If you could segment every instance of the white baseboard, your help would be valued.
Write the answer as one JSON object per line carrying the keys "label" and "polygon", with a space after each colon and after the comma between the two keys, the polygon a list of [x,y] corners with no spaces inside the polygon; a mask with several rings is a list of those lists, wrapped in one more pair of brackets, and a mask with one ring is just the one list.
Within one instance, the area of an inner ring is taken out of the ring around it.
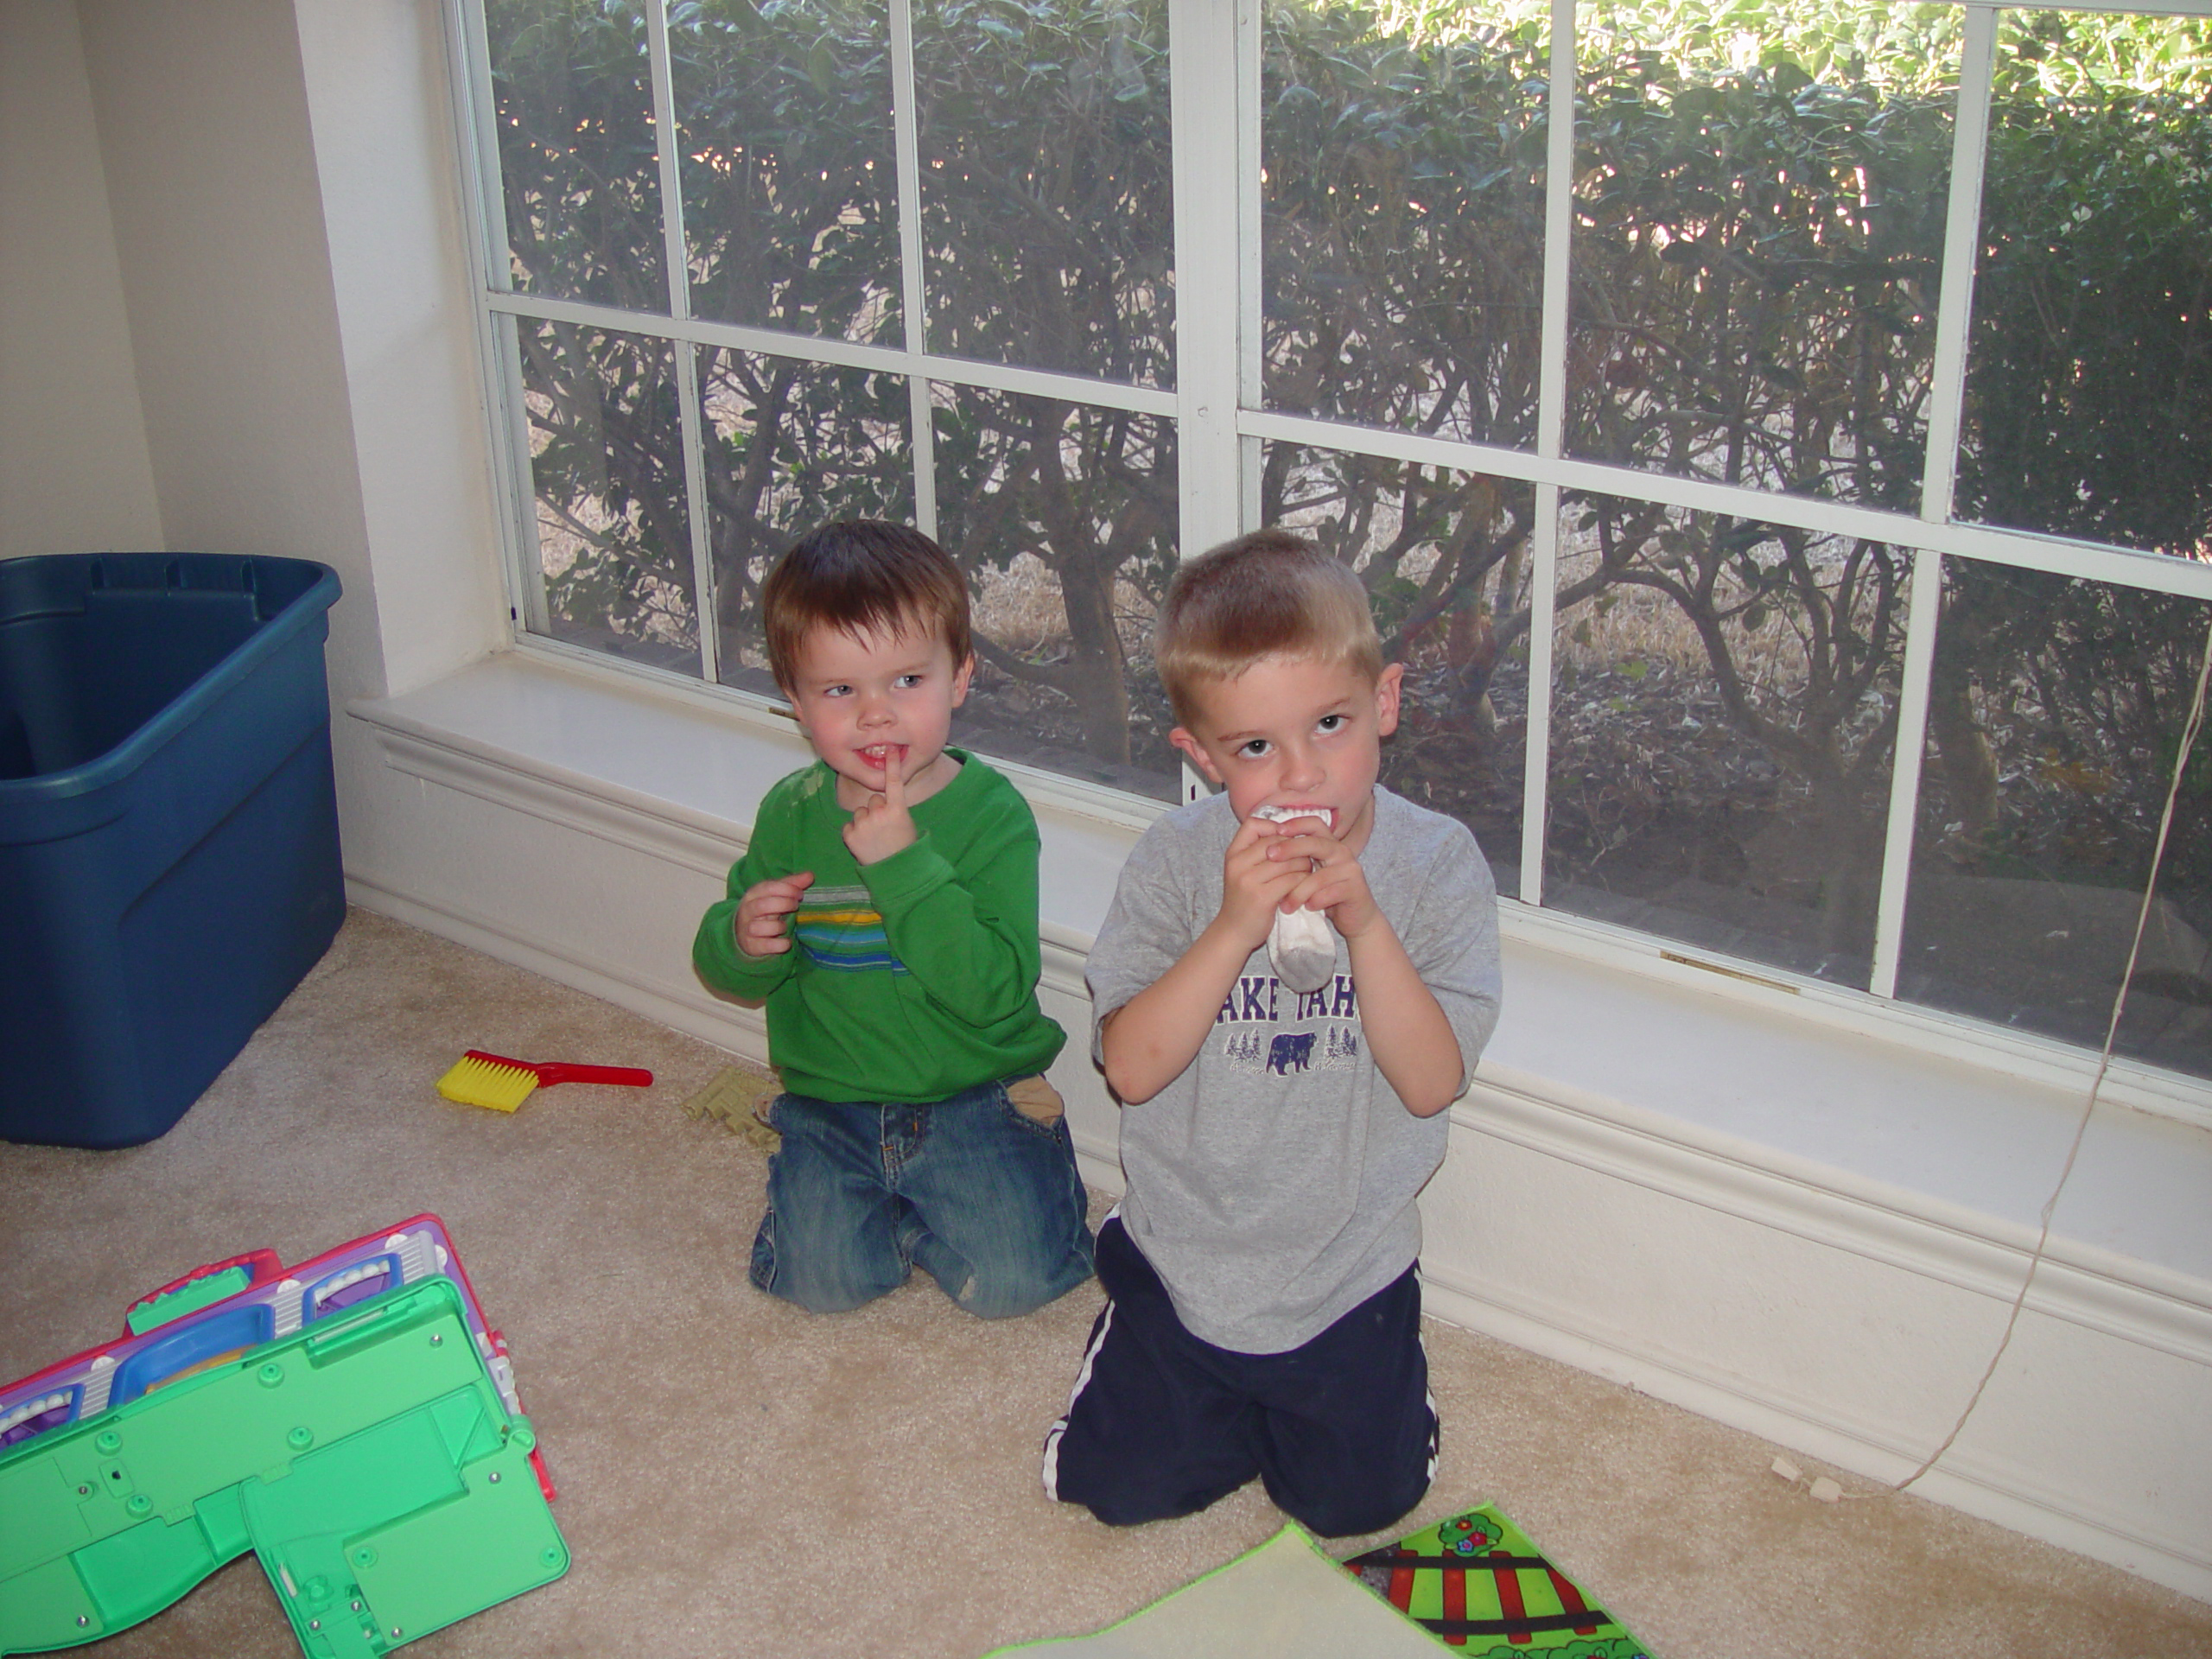
{"label": "white baseboard", "polygon": [[[1893,1185],[1855,1179],[1842,1171],[1812,1166],[1767,1148],[1752,1148],[1616,1103],[1596,1101],[1541,1079],[1497,1077],[1487,1065],[1454,1114],[1457,1124],[1549,1158],[2009,1304],[2027,1275],[2037,1233]],[[2082,1243],[2058,1230],[2046,1243],[2026,1301],[2026,1309],[2212,1368],[2212,1285]]]}
{"label": "white baseboard", "polygon": [[[1424,1313],[1592,1374],[1886,1486],[1904,1479],[1933,1446],[1910,1454],[1865,1424],[1847,1423],[1802,1399],[1785,1402],[1740,1376],[1707,1373],[1617,1338],[1611,1341],[1571,1327],[1551,1308],[1541,1316],[1493,1287],[1472,1287],[1422,1264]],[[2190,1541],[2148,1535],[2139,1522],[2117,1515],[2092,1513],[2075,1496],[2032,1489],[2018,1469],[1996,1469],[1955,1448],[1910,1489],[1920,1497],[2112,1565],[2197,1599],[2212,1603],[2212,1561]]]}

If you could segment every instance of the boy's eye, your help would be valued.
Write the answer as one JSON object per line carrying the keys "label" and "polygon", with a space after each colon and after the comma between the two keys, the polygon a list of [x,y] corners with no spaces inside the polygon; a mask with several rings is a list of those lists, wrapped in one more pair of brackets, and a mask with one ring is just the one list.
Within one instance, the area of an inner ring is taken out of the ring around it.
{"label": "boy's eye", "polygon": [[901,689],[912,689],[920,683],[925,676],[918,671],[898,676],[895,684]]}
{"label": "boy's eye", "polygon": [[1340,712],[1323,716],[1318,723],[1318,729],[1324,733],[1332,733],[1341,729],[1348,723],[1349,716]]}
{"label": "boy's eye", "polygon": [[1239,746],[1236,752],[1239,756],[1249,759],[1262,759],[1272,747],[1267,739],[1252,739]]}

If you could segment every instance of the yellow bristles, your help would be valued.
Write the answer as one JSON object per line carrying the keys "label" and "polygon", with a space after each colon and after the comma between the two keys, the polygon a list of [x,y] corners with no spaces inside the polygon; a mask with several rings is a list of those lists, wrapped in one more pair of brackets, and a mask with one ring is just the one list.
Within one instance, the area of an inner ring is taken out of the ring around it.
{"label": "yellow bristles", "polygon": [[439,1093],[457,1103],[512,1113],[539,1084],[536,1071],[518,1065],[501,1064],[472,1052],[464,1056],[437,1083]]}

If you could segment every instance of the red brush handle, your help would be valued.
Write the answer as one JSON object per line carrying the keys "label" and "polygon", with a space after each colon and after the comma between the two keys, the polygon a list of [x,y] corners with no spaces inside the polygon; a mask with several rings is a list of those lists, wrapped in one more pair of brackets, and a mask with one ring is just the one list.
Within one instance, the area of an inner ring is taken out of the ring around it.
{"label": "red brush handle", "polygon": [[650,1070],[556,1062],[537,1064],[527,1068],[536,1072],[542,1087],[569,1082],[580,1082],[639,1087],[649,1086],[654,1079]]}

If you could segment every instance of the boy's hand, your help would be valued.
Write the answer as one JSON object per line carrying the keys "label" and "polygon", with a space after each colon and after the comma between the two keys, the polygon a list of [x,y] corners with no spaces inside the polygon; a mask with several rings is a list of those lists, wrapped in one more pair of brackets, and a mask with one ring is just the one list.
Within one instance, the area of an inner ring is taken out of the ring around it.
{"label": "boy's hand", "polygon": [[887,753],[884,788],[870,796],[841,832],[857,864],[875,864],[912,844],[918,836],[905,801],[905,784],[901,772],[906,753],[903,747]]}
{"label": "boy's hand", "polygon": [[1299,833],[1297,826],[1319,824],[1319,819],[1289,819],[1281,827],[1287,831],[1265,849],[1265,856],[1287,861],[1294,872],[1301,857],[1310,861],[1310,868],[1290,888],[1280,907],[1287,912],[1300,907],[1323,912],[1338,933],[1349,942],[1360,937],[1382,918],[1357,856],[1324,827]]}
{"label": "boy's hand", "polygon": [[1244,944],[1247,954],[1266,944],[1276,909],[1291,907],[1284,902],[1306,872],[1303,864],[1281,862],[1275,849],[1286,843],[1281,825],[1251,816],[1241,823],[1224,855],[1223,902],[1217,922]]}
{"label": "boy's hand", "polygon": [[[1306,833],[1284,834],[1264,850],[1300,873],[1281,906],[1287,912],[1300,907],[1322,912],[1347,943],[1367,1052],[1410,1113],[1425,1118],[1446,1109],[1465,1085],[1465,1064],[1451,1024],[1374,898],[1357,855],[1323,827]],[[1282,828],[1294,831],[1309,820],[1288,822]]]}
{"label": "boy's hand", "polygon": [[734,923],[735,938],[741,951],[749,957],[761,957],[784,953],[790,950],[789,918],[798,907],[804,890],[815,880],[811,872],[798,872],[788,876],[766,879],[752,886],[741,898]]}

